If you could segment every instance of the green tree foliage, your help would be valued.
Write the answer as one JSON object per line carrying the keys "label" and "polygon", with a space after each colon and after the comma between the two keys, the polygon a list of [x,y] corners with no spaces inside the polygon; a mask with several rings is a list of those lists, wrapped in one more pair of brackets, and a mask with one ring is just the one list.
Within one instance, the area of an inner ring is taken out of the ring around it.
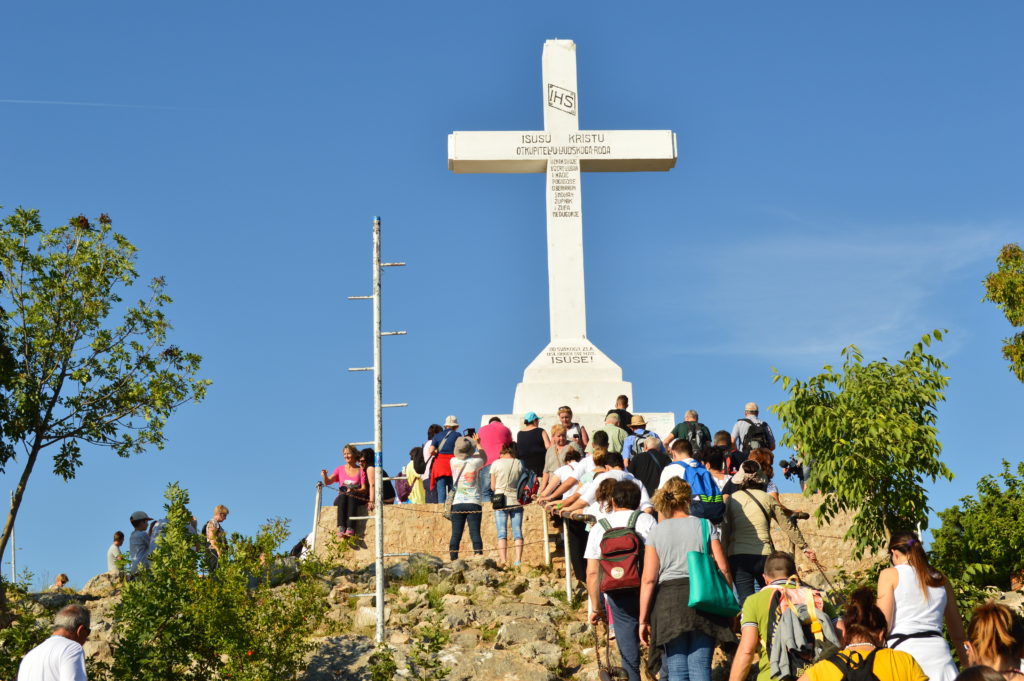
{"label": "green tree foliage", "polygon": [[173,483],[166,492],[168,523],[151,558],[151,568],[126,585],[115,613],[116,644],[112,674],[116,680],[149,681],[195,680],[276,681],[295,678],[305,665],[305,657],[312,647],[308,640],[327,607],[322,587],[315,574],[319,566],[314,561],[303,562],[298,581],[273,588],[282,567],[282,558],[273,554],[288,535],[284,521],[269,521],[253,539],[232,534],[215,572],[209,573],[209,561],[204,539],[189,532],[188,492]]}
{"label": "green tree foliage", "polygon": [[1008,461],[1003,460],[1000,476],[984,475],[977,484],[977,495],[963,497],[958,504],[938,513],[942,525],[933,533],[931,557],[933,563],[947,575],[955,575],[978,586],[995,586],[1003,590],[1010,589],[1011,576],[1024,570],[1024,525],[1020,522],[1024,515],[1024,462],[1018,463],[1015,472]]}
{"label": "green tree foliage", "polygon": [[842,350],[843,366],[838,371],[827,365],[822,373],[803,381],[775,374],[775,378],[789,394],[789,399],[771,407],[787,431],[781,444],[797,447],[813,464],[808,489],[827,493],[815,514],[826,522],[842,510],[854,513],[846,538],[854,542],[856,555],[884,546],[891,531],[927,526],[928,507],[924,479],[952,478],[952,474],[939,459],[941,448],[936,427],[936,407],[949,380],[942,372],[947,365],[924,350],[934,340],[942,340],[940,330],[926,335],[897,363],[883,359],[865,363],[861,352],[853,345]]}
{"label": "green tree foliage", "polygon": [[19,581],[5,584],[5,588],[12,606],[8,615],[7,627],[0,629],[0,679],[15,679],[22,657],[50,635],[50,629],[37,619],[37,609],[28,596],[28,588],[32,575],[26,571]]}
{"label": "green tree foliage", "polygon": [[[989,274],[984,281],[986,293],[983,300],[995,303],[1003,312],[1010,324],[1016,328],[1024,327],[1024,251],[1019,244],[1011,243],[1003,246],[997,260],[997,271]],[[1020,381],[1024,382],[1024,330],[1004,340],[1003,356],[1010,364],[1011,370]]]}
{"label": "green tree foliage", "polygon": [[[0,338],[9,349],[10,380],[0,386],[0,414],[5,418],[0,436],[0,474],[15,461],[23,467],[0,541],[0,556],[4,552],[32,472],[41,453],[52,453],[53,473],[69,481],[82,463],[82,446],[105,447],[124,457],[164,443],[163,429],[169,416],[184,402],[203,400],[209,382],[196,377],[202,358],[166,342],[170,325],[163,310],[172,301],[164,292],[164,280],[153,279],[146,298],[129,305],[120,296],[138,277],[135,267],[136,249],[125,237],[112,231],[110,219],[102,214],[95,224],[82,215],[57,228],[44,229],[37,211],[18,209],[0,222]],[[0,351],[0,376],[5,359]]]}

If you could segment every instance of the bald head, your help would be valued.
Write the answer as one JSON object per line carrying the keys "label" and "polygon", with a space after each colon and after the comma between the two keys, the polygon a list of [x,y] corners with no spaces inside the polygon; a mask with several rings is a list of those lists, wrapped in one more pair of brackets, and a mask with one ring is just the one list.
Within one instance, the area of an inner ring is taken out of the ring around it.
{"label": "bald head", "polygon": [[753,402],[748,402],[745,406],[745,413],[755,414],[755,415],[759,413],[759,409],[757,403]]}

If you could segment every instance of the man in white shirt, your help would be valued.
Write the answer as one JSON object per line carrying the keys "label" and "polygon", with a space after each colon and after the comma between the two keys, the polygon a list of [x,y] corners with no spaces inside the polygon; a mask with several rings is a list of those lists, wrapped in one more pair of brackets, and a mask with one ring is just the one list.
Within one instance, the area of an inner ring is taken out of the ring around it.
{"label": "man in white shirt", "polygon": [[71,604],[59,611],[55,617],[53,635],[38,646],[27,653],[20,664],[17,681],[87,681],[84,651],[82,645],[90,635],[90,612],[81,604]]}
{"label": "man in white shirt", "polygon": [[121,567],[121,562],[123,558],[120,548],[123,544],[124,540],[124,534],[120,531],[116,531],[113,536],[113,541],[107,552],[107,572],[114,575],[119,574]]}
{"label": "man in white shirt", "polygon": [[[605,470],[594,477],[592,481],[580,487],[577,493],[566,500],[563,510],[585,512],[596,517],[604,515],[596,501],[597,489],[605,479],[627,480],[639,487],[641,495],[639,509],[647,513],[653,513],[653,507],[645,489],[640,481],[629,473],[623,470],[623,462],[621,454],[608,452],[605,456]],[[586,506],[587,510],[583,511]]]}

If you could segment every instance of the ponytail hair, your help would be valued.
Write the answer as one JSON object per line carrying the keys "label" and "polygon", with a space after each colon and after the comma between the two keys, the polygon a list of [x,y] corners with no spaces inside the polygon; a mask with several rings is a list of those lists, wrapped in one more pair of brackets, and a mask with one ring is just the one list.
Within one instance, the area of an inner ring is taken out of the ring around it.
{"label": "ponytail hair", "polygon": [[967,632],[968,637],[975,652],[981,659],[990,661],[1005,657],[1016,659],[1020,658],[1024,647],[1024,621],[1005,605],[989,601],[974,608]]}
{"label": "ponytail hair", "polygon": [[912,532],[899,532],[892,535],[888,548],[890,552],[895,551],[907,556],[909,564],[915,571],[920,586],[926,600],[928,599],[927,587],[944,587],[946,578],[941,573],[930,566],[927,555],[918,536]]}
{"label": "ponytail hair", "polygon": [[691,486],[681,478],[672,477],[657,490],[652,500],[656,510],[664,517],[670,516],[679,510],[689,514],[690,504],[693,494]]}
{"label": "ponytail hair", "polygon": [[888,625],[884,615],[877,606],[875,593],[871,588],[863,587],[851,593],[847,602],[843,619],[848,642],[858,638],[874,641],[887,630]]}

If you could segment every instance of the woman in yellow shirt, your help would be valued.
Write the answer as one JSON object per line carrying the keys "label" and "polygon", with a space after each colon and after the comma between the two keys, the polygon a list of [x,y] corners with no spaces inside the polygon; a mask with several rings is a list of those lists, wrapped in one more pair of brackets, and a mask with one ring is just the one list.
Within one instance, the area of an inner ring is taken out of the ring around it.
{"label": "woman in yellow shirt", "polygon": [[799,681],[841,681],[848,670],[854,671],[867,663],[871,664],[871,670],[879,681],[927,681],[927,677],[915,659],[908,653],[883,647],[888,626],[885,617],[875,604],[875,595],[870,588],[862,588],[851,594],[845,610],[843,621],[846,643],[845,647],[833,657],[818,662],[808,669]]}
{"label": "woman in yellow shirt", "polygon": [[410,460],[404,469],[403,472],[410,487],[410,493],[408,499],[409,503],[418,504],[422,504],[426,503],[426,498],[423,480],[423,475],[425,471],[425,464],[422,447],[415,447],[410,452]]}

